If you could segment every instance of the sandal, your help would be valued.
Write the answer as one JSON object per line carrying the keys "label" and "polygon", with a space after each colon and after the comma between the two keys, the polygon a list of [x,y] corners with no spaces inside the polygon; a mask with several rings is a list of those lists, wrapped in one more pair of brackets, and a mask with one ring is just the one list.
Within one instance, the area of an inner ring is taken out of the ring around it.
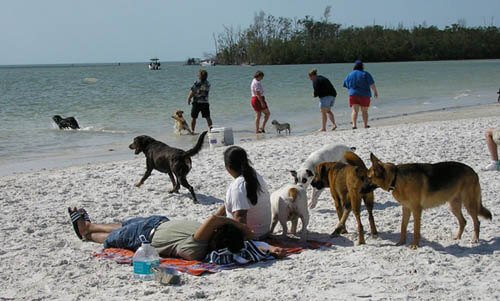
{"label": "sandal", "polygon": [[353,130],[358,128],[355,126],[352,127]]}
{"label": "sandal", "polygon": [[85,221],[89,221],[90,223],[90,219],[87,213],[84,209],[79,209],[74,211],[73,212],[71,208],[68,208],[68,212],[74,229],[75,233],[80,240],[84,240],[78,228],[77,221],[83,218]]}

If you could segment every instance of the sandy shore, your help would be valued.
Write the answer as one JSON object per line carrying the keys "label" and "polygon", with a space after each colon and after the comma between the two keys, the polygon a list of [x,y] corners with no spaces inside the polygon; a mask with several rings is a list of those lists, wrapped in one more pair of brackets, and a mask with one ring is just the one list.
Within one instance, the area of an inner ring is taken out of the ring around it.
{"label": "sandy shore", "polygon": [[[375,221],[380,234],[377,238],[366,234],[366,245],[354,246],[356,235],[355,219],[351,216],[347,224],[350,234],[332,239],[328,235],[338,220],[329,193],[323,193],[317,207],[310,211],[311,218],[309,228],[314,239],[332,242],[333,247],[320,250],[309,250],[284,260],[260,263],[245,268],[197,277],[183,274],[180,286],[162,286],[154,282],[141,282],[132,279],[132,267],[92,257],[90,253],[101,249],[101,245],[80,241],[76,238],[66,212],[68,206],[86,207],[93,221],[115,223],[131,217],[163,214],[172,219],[191,219],[201,221],[220,207],[231,178],[224,169],[222,155],[224,148],[205,149],[193,159],[193,169],[187,177],[202,204],[193,204],[188,191],[183,188],[179,194],[167,194],[171,185],[167,175],[155,171],[140,189],[134,186],[145,170],[145,160],[143,154],[131,160],[5,176],[0,178],[1,227],[0,238],[4,243],[0,248],[2,273],[0,279],[0,299],[75,300],[105,299],[110,300],[183,300],[199,298],[214,300],[266,300],[425,299],[452,300],[479,299],[500,299],[500,241],[498,237],[500,204],[500,172],[485,172],[480,170],[489,160],[484,138],[484,129],[491,126],[500,127],[498,117],[500,109],[499,105],[488,105],[469,110],[436,112],[374,121],[370,129],[346,130],[251,141],[240,143],[248,152],[256,168],[273,191],[292,180],[288,170],[295,168],[314,150],[325,144],[338,143],[356,147],[359,155],[369,165],[369,154],[373,151],[381,160],[398,163],[417,162],[459,161],[469,165],[478,172],[482,188],[483,205],[493,213],[493,221],[482,220],[479,244],[471,243],[473,233],[471,217],[463,210],[468,223],[461,241],[452,240],[459,225],[447,205],[426,211],[423,215],[421,247],[417,250],[393,246],[399,240],[401,207],[388,192],[376,190]],[[362,214],[365,230],[369,230],[366,210]],[[411,221],[408,229],[414,229]]]}

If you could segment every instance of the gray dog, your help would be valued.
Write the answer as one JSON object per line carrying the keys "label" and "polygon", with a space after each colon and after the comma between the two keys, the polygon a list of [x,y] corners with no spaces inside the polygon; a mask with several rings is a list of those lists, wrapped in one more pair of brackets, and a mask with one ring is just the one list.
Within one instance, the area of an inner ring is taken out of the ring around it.
{"label": "gray dog", "polygon": [[290,134],[290,124],[288,123],[282,123],[280,124],[277,120],[273,120],[272,123],[272,124],[276,129],[277,134],[280,134],[282,130],[283,131],[288,131],[288,134]]}

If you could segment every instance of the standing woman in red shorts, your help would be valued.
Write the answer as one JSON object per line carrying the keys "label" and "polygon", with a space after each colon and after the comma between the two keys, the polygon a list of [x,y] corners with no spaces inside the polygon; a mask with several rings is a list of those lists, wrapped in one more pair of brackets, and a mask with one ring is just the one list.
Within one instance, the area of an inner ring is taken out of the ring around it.
{"label": "standing woman in red shorts", "polygon": [[[251,104],[256,114],[255,121],[256,133],[265,133],[265,126],[270,116],[270,112],[266,102],[264,94],[264,90],[262,86],[261,81],[264,77],[264,73],[261,71],[256,71],[253,79],[251,85],[251,92],[252,96],[251,100]],[[262,113],[264,114],[264,117],[261,128],[259,125],[260,123],[260,118]]]}
{"label": "standing woman in red shorts", "polygon": [[357,129],[357,115],[361,106],[362,116],[365,128],[369,128],[368,121],[368,108],[370,105],[371,92],[370,87],[373,91],[374,98],[378,98],[378,93],[373,79],[370,73],[364,71],[363,63],[359,60],[355,60],[353,71],[344,79],[343,87],[348,88],[349,102],[350,107],[352,107],[352,128]]}

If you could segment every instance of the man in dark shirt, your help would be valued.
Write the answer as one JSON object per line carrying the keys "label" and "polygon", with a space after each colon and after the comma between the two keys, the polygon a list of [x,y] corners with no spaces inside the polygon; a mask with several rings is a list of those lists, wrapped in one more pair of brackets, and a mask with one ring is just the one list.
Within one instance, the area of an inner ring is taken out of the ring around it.
{"label": "man in dark shirt", "polygon": [[196,124],[196,120],[200,112],[202,113],[202,117],[207,120],[208,128],[211,129],[212,125],[212,121],[210,115],[209,105],[208,98],[210,88],[210,84],[207,79],[208,75],[207,70],[200,69],[198,75],[199,80],[195,82],[191,88],[188,98],[188,105],[190,105],[193,98],[192,104],[191,117],[192,117],[191,124],[191,129],[194,133]]}
{"label": "man in dark shirt", "polygon": [[335,122],[334,116],[331,110],[335,102],[335,98],[337,95],[336,90],[328,79],[320,75],[317,75],[317,69],[312,69],[308,74],[309,78],[313,83],[313,97],[319,97],[320,101],[319,105],[322,118],[322,125],[319,131],[326,131],[326,126],[327,118],[331,121],[332,125],[331,131],[336,130],[337,126]]}

